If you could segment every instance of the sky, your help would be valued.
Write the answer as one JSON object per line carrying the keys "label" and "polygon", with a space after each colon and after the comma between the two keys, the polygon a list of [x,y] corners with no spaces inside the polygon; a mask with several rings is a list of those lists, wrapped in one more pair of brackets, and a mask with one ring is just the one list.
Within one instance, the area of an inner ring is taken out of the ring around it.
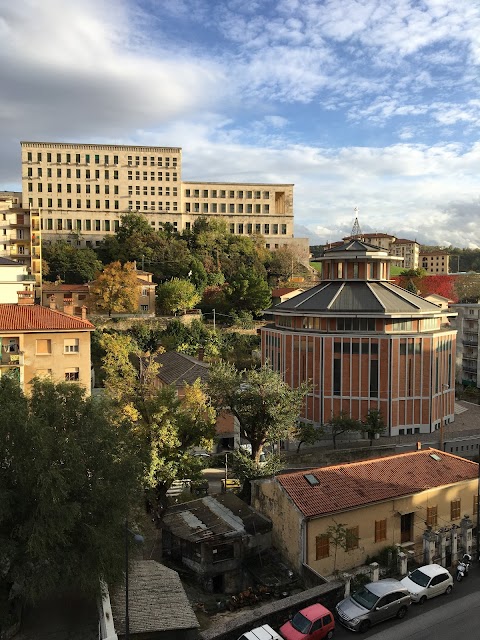
{"label": "sky", "polygon": [[293,183],[296,236],[309,236],[313,244],[337,240],[351,231],[356,207],[363,232],[384,232],[430,244],[480,248],[480,4],[479,0],[79,0],[0,0],[0,190],[20,189],[20,140],[181,146],[183,150],[183,180]]}

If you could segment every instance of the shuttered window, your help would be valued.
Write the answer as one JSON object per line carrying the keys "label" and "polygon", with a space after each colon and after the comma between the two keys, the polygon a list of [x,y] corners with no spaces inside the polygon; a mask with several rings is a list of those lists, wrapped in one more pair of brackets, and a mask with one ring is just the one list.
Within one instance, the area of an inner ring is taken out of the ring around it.
{"label": "shuttered window", "polygon": [[461,509],[461,503],[460,499],[456,499],[451,501],[451,521],[460,519]]}
{"label": "shuttered window", "polygon": [[375,542],[378,542],[386,540],[387,536],[387,521],[386,519],[378,521],[375,521]]}
{"label": "shuttered window", "polygon": [[329,548],[329,538],[328,534],[323,534],[316,537],[316,560],[323,559],[329,557],[330,553]]}
{"label": "shuttered window", "polygon": [[355,549],[359,547],[359,527],[357,526],[355,527],[351,527],[346,530],[346,551]]}
{"label": "shuttered window", "polygon": [[438,517],[438,512],[437,514],[438,509],[436,505],[431,507],[427,507],[427,523],[426,521],[427,526],[429,526],[433,528],[437,527]]}

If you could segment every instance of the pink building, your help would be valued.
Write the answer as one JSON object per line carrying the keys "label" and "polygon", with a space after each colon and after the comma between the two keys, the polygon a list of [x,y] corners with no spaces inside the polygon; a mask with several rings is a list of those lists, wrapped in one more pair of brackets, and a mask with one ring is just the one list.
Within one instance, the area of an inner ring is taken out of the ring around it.
{"label": "pink building", "polygon": [[285,381],[294,387],[307,380],[312,386],[302,417],[318,424],[326,424],[333,415],[345,412],[362,421],[370,409],[380,409],[390,435],[431,432],[454,420],[454,391],[456,331],[451,328],[444,309],[390,282],[390,263],[395,260],[386,250],[354,239],[340,246],[328,249],[320,259],[323,263],[321,284],[268,310],[273,316],[273,323],[262,328],[262,358],[283,375]]}

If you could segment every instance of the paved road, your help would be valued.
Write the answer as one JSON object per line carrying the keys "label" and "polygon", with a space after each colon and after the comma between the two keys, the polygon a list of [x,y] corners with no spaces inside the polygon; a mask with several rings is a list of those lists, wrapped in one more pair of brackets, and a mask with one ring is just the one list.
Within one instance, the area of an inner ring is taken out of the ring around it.
{"label": "paved road", "polygon": [[391,620],[374,627],[367,633],[360,636],[338,625],[336,629],[335,640],[353,640],[357,637],[372,640],[476,640],[480,637],[480,568],[479,564],[474,564],[469,577],[460,583],[455,583],[453,593],[449,596],[440,596],[428,601],[423,605],[411,605],[409,612],[404,620]]}

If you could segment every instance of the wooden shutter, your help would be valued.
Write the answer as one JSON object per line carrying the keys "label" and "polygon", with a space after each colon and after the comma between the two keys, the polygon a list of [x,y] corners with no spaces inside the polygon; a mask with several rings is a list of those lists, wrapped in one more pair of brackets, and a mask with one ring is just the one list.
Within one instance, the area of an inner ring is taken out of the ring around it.
{"label": "wooden shutter", "polygon": [[375,542],[378,542],[386,540],[387,536],[387,521],[386,519],[378,521],[375,521]]}

